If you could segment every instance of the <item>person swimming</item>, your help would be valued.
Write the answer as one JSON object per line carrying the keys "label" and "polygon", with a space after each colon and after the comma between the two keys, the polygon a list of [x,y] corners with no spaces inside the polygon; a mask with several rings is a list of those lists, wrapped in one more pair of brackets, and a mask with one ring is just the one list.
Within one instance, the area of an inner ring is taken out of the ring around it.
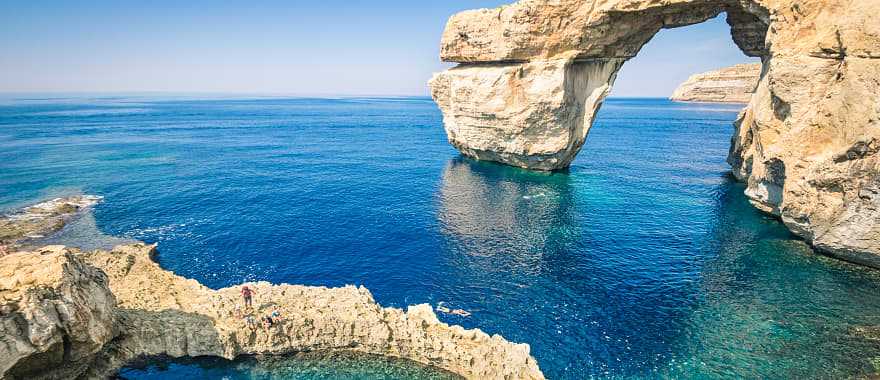
{"label": "person swimming", "polygon": [[453,310],[452,310],[451,314],[467,317],[471,316],[471,313],[462,309],[455,309]]}
{"label": "person swimming", "polygon": [[444,302],[441,302],[437,304],[436,310],[443,313],[448,314],[458,315],[464,317],[468,317],[472,315],[471,313],[465,310],[461,309],[451,309],[447,307],[443,306]]}

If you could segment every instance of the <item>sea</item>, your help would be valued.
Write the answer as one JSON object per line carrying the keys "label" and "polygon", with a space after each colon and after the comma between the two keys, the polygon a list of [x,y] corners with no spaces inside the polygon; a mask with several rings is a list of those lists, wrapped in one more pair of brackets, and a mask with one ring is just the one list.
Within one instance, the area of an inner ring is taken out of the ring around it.
{"label": "sea", "polygon": [[[792,234],[776,219],[752,208],[726,162],[734,122],[741,105],[675,103],[664,99],[610,98],[603,105],[581,153],[566,172],[542,173],[464,158],[446,142],[441,113],[430,98],[109,95],[43,96],[10,94],[0,97],[0,213],[71,193],[100,195],[103,202],[46,241],[94,249],[134,240],[158,244],[160,266],[216,289],[256,280],[320,286],[365,285],[383,306],[396,307],[425,303],[467,310],[469,317],[439,313],[442,321],[501,335],[510,341],[526,343],[548,379],[759,378],[847,378],[880,372],[880,339],[864,334],[865,327],[880,326],[880,272],[825,257]],[[248,356],[234,361],[205,358],[151,359],[122,368],[118,376],[129,379],[446,379],[450,374],[407,361],[333,354],[323,357],[295,355],[265,360]]]}

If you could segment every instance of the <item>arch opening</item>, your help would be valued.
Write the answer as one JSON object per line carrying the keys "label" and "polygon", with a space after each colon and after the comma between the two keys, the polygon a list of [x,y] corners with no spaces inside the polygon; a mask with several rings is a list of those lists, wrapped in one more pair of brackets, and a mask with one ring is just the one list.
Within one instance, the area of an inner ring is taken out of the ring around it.
{"label": "arch opening", "polygon": [[[744,92],[753,92],[759,74],[750,69],[761,64],[761,58],[747,55],[732,40],[731,29],[726,20],[728,14],[723,13],[702,23],[677,28],[663,29],[644,45],[637,55],[626,62],[621,68],[609,95],[612,98],[673,98],[680,101],[689,101],[712,102],[713,98],[704,93],[700,95],[699,88],[691,88],[691,83],[699,86],[698,79],[705,87],[707,77],[700,74],[738,65],[748,65],[750,78],[754,83],[749,91],[743,89]],[[737,94],[737,97],[725,98],[718,101],[744,104],[748,102],[747,94]],[[680,88],[686,93],[674,94]],[[736,86],[741,83],[729,83]],[[721,88],[722,83],[716,85]]]}
{"label": "arch opening", "polygon": [[444,60],[459,62],[458,66],[434,76],[430,82],[433,97],[443,111],[445,128],[449,142],[466,156],[535,170],[557,170],[567,168],[583,146],[597,111],[609,93],[623,64],[635,56],[661,30],[701,23],[725,13],[734,44],[747,56],[766,56],[764,41],[768,26],[759,15],[749,13],[740,3],[694,2],[683,1],[661,6],[648,6],[638,9],[617,8],[601,9],[587,8],[587,2],[572,1],[553,6],[545,5],[549,10],[539,14],[534,3],[525,1],[497,10],[467,11],[453,17],[448,23],[441,48]]}
{"label": "arch opening", "polygon": [[878,148],[880,111],[880,90],[878,56],[880,3],[828,1],[804,2],[749,0],[589,1],[579,0],[523,0],[504,7],[461,12],[449,20],[441,42],[441,58],[460,65],[435,75],[430,82],[433,97],[443,114],[448,141],[466,156],[531,169],[552,171],[567,168],[582,147],[600,105],[609,92],[623,63],[632,57],[661,29],[692,25],[725,13],[734,44],[747,56],[761,57],[761,77],[746,109],[736,121],[728,158],[734,176],[747,184],[746,194],[755,207],[779,217],[789,229],[823,252],[860,264],[880,268],[880,177]]}

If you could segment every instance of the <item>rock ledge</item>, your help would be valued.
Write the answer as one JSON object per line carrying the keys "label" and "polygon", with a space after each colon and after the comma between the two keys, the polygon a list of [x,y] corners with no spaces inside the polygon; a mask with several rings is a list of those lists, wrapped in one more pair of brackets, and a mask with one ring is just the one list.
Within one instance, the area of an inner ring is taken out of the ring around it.
{"label": "rock ledge", "polygon": [[759,81],[761,70],[761,64],[740,64],[711,71],[692,75],[676,89],[670,99],[675,101],[698,102],[748,103]]}
{"label": "rock ledge", "polygon": [[[325,288],[260,282],[249,284],[255,291],[253,310],[240,310],[239,286],[215,290],[162,269],[153,260],[155,245],[133,244],[116,247],[111,251],[82,252],[61,246],[48,246],[32,252],[16,252],[0,258],[0,379],[106,378],[128,362],[141,357],[163,355],[173,357],[217,356],[231,359],[244,354],[279,354],[323,350],[330,351],[343,350],[403,358],[430,365],[473,379],[544,379],[527,345],[510,343],[501,337],[440,322],[429,305],[410,306],[407,311],[380,307],[364,287]],[[249,327],[242,316],[250,313],[258,320],[275,309],[281,313],[282,321],[267,329],[260,325]]]}

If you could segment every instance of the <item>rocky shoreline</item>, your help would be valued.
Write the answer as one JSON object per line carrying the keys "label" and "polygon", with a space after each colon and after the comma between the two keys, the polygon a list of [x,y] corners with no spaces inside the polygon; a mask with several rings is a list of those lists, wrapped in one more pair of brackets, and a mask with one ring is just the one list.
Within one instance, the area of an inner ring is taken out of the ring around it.
{"label": "rocky shoreline", "polygon": [[[28,251],[11,252],[0,259],[0,379],[108,378],[127,363],[148,357],[189,357],[214,356],[231,359],[244,355],[347,351],[407,359],[451,372],[470,379],[544,379],[527,344],[512,343],[499,336],[440,322],[429,304],[415,305],[404,310],[379,306],[366,288],[350,286],[338,288],[315,287],[261,282],[246,284],[254,290],[253,308],[243,308],[239,286],[213,290],[163,269],[154,261],[156,246],[139,243],[119,246],[111,250],[82,251],[64,246],[48,246]],[[274,311],[279,315],[271,326],[264,326],[257,321]],[[56,218],[57,212],[45,213],[48,219]]]}
{"label": "rocky shoreline", "polygon": [[74,217],[78,214],[89,209],[101,201],[103,197],[91,195],[74,195],[69,197],[58,198],[32,205],[0,217],[0,256],[26,247],[28,243],[45,237],[60,230]]}

